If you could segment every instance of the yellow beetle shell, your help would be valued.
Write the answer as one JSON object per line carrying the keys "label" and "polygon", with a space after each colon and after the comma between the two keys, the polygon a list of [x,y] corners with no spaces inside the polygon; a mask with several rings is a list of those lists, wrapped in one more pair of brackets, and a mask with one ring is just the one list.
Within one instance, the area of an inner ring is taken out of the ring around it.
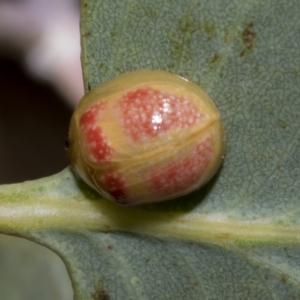
{"label": "yellow beetle shell", "polygon": [[198,188],[207,182],[216,172],[221,164],[225,149],[225,134],[219,113],[213,102],[199,87],[179,76],[163,71],[140,70],[126,73],[118,76],[100,85],[85,95],[77,107],[72,117],[69,134],[70,146],[67,150],[69,161],[77,173],[86,183],[105,197],[121,205],[131,205],[156,202],[171,199],[188,193]]}

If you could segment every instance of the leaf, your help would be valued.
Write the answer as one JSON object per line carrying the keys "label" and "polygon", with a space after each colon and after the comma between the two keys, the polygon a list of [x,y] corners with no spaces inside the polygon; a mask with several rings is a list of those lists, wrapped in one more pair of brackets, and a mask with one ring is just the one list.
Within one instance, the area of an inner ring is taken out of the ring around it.
{"label": "leaf", "polygon": [[51,300],[64,300],[72,298],[72,292],[71,283],[65,267],[58,256],[48,249],[31,242],[25,239],[13,237],[1,234],[0,237],[0,265],[1,299],[10,300],[32,300],[36,299]]}
{"label": "leaf", "polygon": [[2,186],[0,192],[0,227],[2,232],[22,236],[47,246],[60,255],[66,264],[77,299],[300,299],[300,293],[300,223],[300,134],[299,59],[298,42],[300,35],[299,3],[295,1],[208,1],[194,0],[180,1],[170,0],[92,1],[83,0],[82,5],[82,59],[86,90],[118,74],[129,70],[146,68],[167,70],[181,75],[201,86],[217,104],[224,122],[227,136],[227,151],[223,167],[214,179],[202,189],[182,198],[160,204],[135,207],[119,207],[98,196],[76,178],[69,169],[51,177],[21,184]]}

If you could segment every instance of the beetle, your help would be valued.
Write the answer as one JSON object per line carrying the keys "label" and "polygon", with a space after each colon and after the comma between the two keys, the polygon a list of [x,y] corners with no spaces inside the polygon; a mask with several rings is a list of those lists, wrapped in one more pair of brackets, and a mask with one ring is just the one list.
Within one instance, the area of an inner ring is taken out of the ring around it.
{"label": "beetle", "polygon": [[157,202],[175,198],[190,192],[202,186],[216,173],[222,162],[225,150],[225,130],[218,111],[212,100],[205,94],[201,88],[184,78],[174,74],[158,70],[138,70],[122,74],[96,87],[86,94],[79,103],[72,117],[69,132],[69,143],[66,151],[70,164],[78,175],[91,187],[105,197],[120,205],[132,205]]}

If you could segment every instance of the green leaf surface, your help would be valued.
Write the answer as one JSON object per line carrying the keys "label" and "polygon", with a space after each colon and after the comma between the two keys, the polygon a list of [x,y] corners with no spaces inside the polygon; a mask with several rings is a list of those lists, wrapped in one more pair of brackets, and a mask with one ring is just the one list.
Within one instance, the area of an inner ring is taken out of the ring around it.
{"label": "green leaf surface", "polygon": [[66,269],[60,258],[48,249],[22,238],[13,237],[1,234],[0,239],[0,298],[4,300],[37,300],[41,299],[46,300],[63,300],[72,299],[73,292],[71,286],[70,278],[67,274]]}
{"label": "green leaf surface", "polygon": [[159,204],[135,207],[119,207],[97,195],[75,177],[69,168],[56,175],[36,181],[4,186],[0,188],[0,232],[25,237],[47,246],[60,255],[65,262],[72,281],[76,299],[300,299],[300,111],[300,47],[300,3],[296,1],[236,1],[172,0],[160,1],[133,0],[129,1],[105,0],[83,0],[81,25],[82,43],[82,60],[86,90],[125,71],[140,69],[161,69],[179,74],[199,85],[215,101],[224,122],[227,139],[227,151],[223,166],[213,180],[202,189],[184,197]]}

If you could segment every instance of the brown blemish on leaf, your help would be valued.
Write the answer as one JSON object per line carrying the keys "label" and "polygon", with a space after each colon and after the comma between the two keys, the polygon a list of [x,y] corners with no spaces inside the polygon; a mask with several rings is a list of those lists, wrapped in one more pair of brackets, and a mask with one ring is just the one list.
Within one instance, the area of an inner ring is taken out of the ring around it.
{"label": "brown blemish on leaf", "polygon": [[220,58],[220,57],[219,53],[216,52],[212,57],[210,60],[211,65],[212,64],[215,64]]}
{"label": "brown blemish on leaf", "polygon": [[287,282],[289,278],[289,276],[285,274],[282,274],[281,276],[281,280],[283,283],[287,283]]}
{"label": "brown blemish on leaf", "polygon": [[90,32],[86,32],[82,34],[82,36],[87,38],[91,36],[92,34]]}
{"label": "brown blemish on leaf", "polygon": [[96,285],[95,293],[93,295],[92,293],[92,298],[96,300],[109,300],[110,298],[106,291],[104,289],[103,282],[100,280],[99,280]]}
{"label": "brown blemish on leaf", "polygon": [[207,23],[206,22],[203,26],[203,30],[207,36],[209,40],[213,38],[216,34],[216,29],[214,25]]}
{"label": "brown blemish on leaf", "polygon": [[253,29],[253,22],[250,22],[247,27],[244,31],[243,34],[243,38],[246,45],[248,49],[253,47],[253,38],[257,35],[252,31]]}
{"label": "brown blemish on leaf", "polygon": [[113,250],[114,249],[113,245],[108,245],[108,247],[106,247],[110,250]]}
{"label": "brown blemish on leaf", "polygon": [[241,57],[245,55],[246,53],[247,52],[253,49],[253,41],[256,35],[256,34],[253,30],[254,25],[253,22],[249,22],[246,27],[242,33],[242,38],[244,43],[246,47],[245,49],[241,51],[240,55]]}
{"label": "brown blemish on leaf", "polygon": [[181,29],[183,33],[188,33],[192,31],[193,25],[191,21],[189,20],[185,20],[182,24]]}

